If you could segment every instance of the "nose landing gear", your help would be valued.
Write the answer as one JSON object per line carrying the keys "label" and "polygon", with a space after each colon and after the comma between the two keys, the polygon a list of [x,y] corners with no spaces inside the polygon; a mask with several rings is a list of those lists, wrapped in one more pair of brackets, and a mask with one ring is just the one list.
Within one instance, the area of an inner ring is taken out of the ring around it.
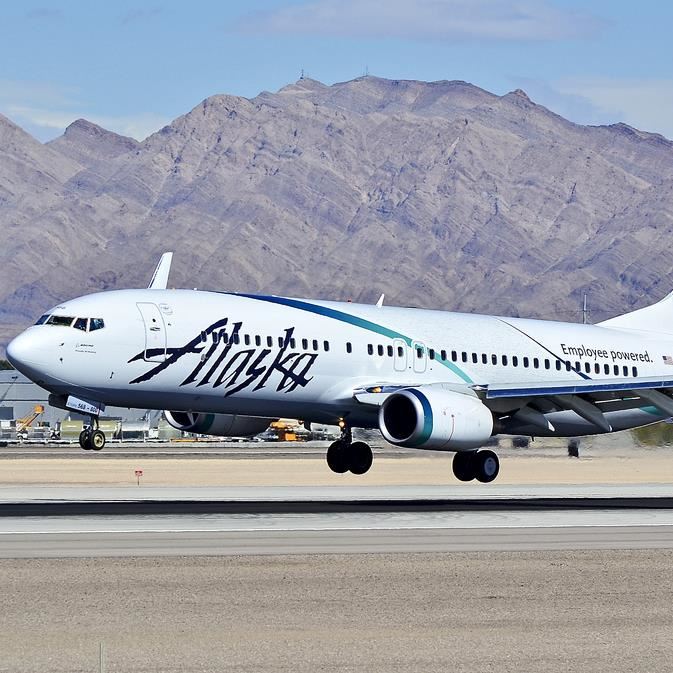
{"label": "nose landing gear", "polygon": [[98,418],[92,415],[91,424],[83,429],[79,436],[79,443],[82,449],[98,451],[102,450],[106,442],[106,437],[103,431],[100,430],[98,426]]}
{"label": "nose landing gear", "polygon": [[326,457],[328,466],[333,472],[342,474],[349,471],[353,474],[359,475],[364,474],[370,469],[373,461],[373,455],[370,447],[364,442],[358,441],[353,443],[351,430],[348,426],[344,426],[341,437],[336,441],[331,444],[327,451]]}

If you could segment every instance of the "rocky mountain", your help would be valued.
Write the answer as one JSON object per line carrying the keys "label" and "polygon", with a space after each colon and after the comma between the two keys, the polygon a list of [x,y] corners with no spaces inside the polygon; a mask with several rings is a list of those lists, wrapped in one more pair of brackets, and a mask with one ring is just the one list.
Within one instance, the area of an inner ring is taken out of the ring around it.
{"label": "rocky mountain", "polygon": [[460,81],[418,82],[365,77],[330,86],[305,78],[275,93],[264,92],[252,99],[216,94],[139,144],[79,119],[59,138],[44,146],[0,116],[0,323],[0,342],[59,299],[113,287],[144,286],[161,251],[176,250],[171,282],[177,286],[269,292],[301,296],[372,301],[385,291],[388,303],[576,320],[582,293],[588,290],[595,320],[658,299],[673,287],[673,142],[620,124],[596,128],[573,124],[532,101],[520,89],[500,97]]}

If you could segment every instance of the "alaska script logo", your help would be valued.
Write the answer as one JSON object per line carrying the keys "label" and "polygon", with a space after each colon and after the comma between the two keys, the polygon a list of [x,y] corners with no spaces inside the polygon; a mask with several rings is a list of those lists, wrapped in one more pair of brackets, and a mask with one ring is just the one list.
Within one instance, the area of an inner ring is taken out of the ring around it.
{"label": "alaska script logo", "polygon": [[[284,329],[284,335],[274,341],[279,348],[274,357],[270,347],[235,348],[240,344],[241,322],[232,323],[230,332],[225,329],[229,319],[225,318],[212,324],[182,347],[166,349],[166,359],[142,375],[132,380],[130,384],[142,383],[149,380],[190,354],[201,354],[200,361],[179,386],[196,383],[197,387],[209,385],[214,389],[223,388],[225,398],[250,387],[254,391],[275,384],[277,392],[290,393],[299,386],[305,387],[313,377],[306,377],[318,357],[317,353],[289,351],[290,344],[294,345],[294,327]],[[147,353],[143,350],[128,361],[132,362],[163,354],[163,349],[149,349]]]}

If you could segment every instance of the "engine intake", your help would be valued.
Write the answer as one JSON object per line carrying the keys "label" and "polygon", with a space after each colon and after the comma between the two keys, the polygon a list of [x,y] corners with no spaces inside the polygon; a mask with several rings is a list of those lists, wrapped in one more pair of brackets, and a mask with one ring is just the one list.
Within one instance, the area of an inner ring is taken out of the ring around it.
{"label": "engine intake", "polygon": [[385,439],[394,444],[405,447],[440,450],[454,450],[478,448],[489,439],[493,431],[493,417],[489,409],[476,397],[446,389],[442,384],[403,389],[390,395],[384,402],[379,413],[379,428]]}
{"label": "engine intake", "polygon": [[266,430],[274,419],[258,417],[222,414],[173,411],[164,411],[166,420],[172,427],[185,432],[232,437],[253,436]]}

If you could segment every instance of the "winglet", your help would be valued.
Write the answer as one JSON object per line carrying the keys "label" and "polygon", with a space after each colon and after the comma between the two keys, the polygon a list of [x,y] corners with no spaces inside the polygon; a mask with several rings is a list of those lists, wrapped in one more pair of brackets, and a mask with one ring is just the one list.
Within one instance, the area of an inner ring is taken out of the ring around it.
{"label": "winglet", "polygon": [[155,270],[150,283],[147,289],[166,289],[172,261],[173,252],[165,252],[162,256]]}

